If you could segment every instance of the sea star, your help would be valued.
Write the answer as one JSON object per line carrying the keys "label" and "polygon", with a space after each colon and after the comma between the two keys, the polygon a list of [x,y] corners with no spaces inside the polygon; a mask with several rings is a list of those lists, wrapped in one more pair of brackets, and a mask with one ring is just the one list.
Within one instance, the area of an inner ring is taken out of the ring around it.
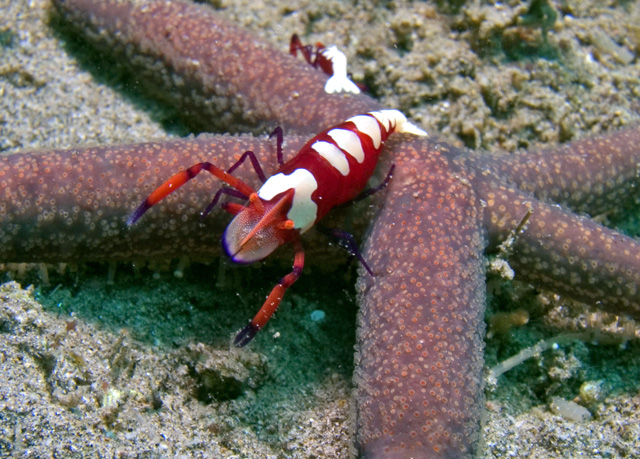
{"label": "sea star", "polygon": [[[481,244],[475,239],[480,239],[480,234],[476,233],[479,231],[477,207],[479,203],[476,198],[475,202],[472,198],[470,205],[472,209],[468,215],[471,220],[467,225],[468,228],[473,234],[472,240],[476,240],[474,244],[470,249],[472,253],[477,252]],[[463,186],[465,180],[466,180],[472,183],[477,193],[484,186],[490,188],[483,193],[490,193],[493,188],[497,185],[489,180],[476,181],[472,180],[473,177],[465,175],[460,182]],[[481,276],[482,268],[477,264],[480,257],[476,255],[476,260],[469,269],[472,276],[476,279]],[[501,204],[506,205],[513,203],[514,199],[510,199],[509,195],[506,199],[498,195],[496,198],[496,207],[500,206]],[[395,150],[399,156],[399,161],[402,154],[410,154],[412,148],[404,146],[397,146]],[[512,220],[518,218],[517,210],[510,219],[504,219],[504,225],[507,229],[515,226]],[[395,217],[388,217],[379,219],[380,222],[399,221]],[[404,183],[402,176],[402,174],[398,174],[399,176],[396,181],[398,187],[402,187]],[[476,297],[481,294],[481,291],[476,291],[475,293],[472,291],[467,293],[472,297]],[[448,159],[452,159],[459,154],[455,150],[451,150],[450,154],[453,155]],[[481,317],[477,310],[474,314],[474,319],[477,326],[478,316]],[[492,225],[490,218],[487,222],[487,226],[495,229],[497,225]],[[463,446],[469,444],[468,439],[463,438],[462,440]],[[488,201],[490,206],[492,206],[492,204],[488,198],[488,194],[481,195]],[[382,263],[381,269],[387,268],[388,270],[389,263]],[[427,147],[430,152],[435,148],[433,144]],[[464,187],[460,189],[461,196],[464,195]],[[471,376],[471,380],[478,377],[473,376],[473,372],[470,372]],[[436,169],[442,174],[444,169],[438,168]],[[513,191],[507,190],[504,194],[513,193]],[[470,303],[479,303],[478,298]],[[445,145],[442,150],[446,152],[447,148]],[[407,193],[400,193],[401,195],[408,196]],[[496,221],[502,220],[501,218],[497,217]],[[471,390],[477,392],[477,387]],[[403,277],[405,283],[407,281],[406,277]],[[451,236],[453,237],[455,233],[451,232]],[[435,180],[436,185],[439,180]],[[393,212],[393,208],[388,208]],[[478,327],[469,327],[473,329]],[[421,157],[425,157],[424,153]],[[456,185],[450,183],[451,186]],[[459,183],[457,187],[461,186]],[[238,145],[242,145],[239,142]],[[450,168],[450,165],[446,166]],[[480,168],[475,170],[481,170]],[[503,202],[500,202],[501,198]],[[398,210],[399,205],[396,209]],[[466,172],[468,175],[468,170]]]}

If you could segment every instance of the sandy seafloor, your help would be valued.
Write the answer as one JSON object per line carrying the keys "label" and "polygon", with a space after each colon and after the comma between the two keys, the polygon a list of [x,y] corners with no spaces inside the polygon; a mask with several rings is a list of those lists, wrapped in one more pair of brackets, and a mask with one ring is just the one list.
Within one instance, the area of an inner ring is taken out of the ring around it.
{"label": "sandy seafloor", "polygon": [[[254,268],[220,267],[218,260],[186,270],[181,280],[171,275],[176,264],[138,271],[120,264],[113,285],[107,284],[107,264],[82,265],[59,270],[49,265],[50,286],[33,270],[6,269],[2,280],[17,279],[27,290],[9,283],[0,288],[0,457],[107,457],[332,458],[352,455],[351,381],[356,309],[354,265],[317,268],[310,258],[302,278],[289,292],[278,314],[248,349],[236,350],[230,345],[233,334],[249,319],[286,266],[266,263]],[[490,151],[509,151],[562,142],[637,122],[640,117],[640,5],[630,1],[550,1],[559,15],[543,41],[539,26],[521,23],[529,2],[459,2],[457,12],[446,2],[352,2],[300,0],[269,3],[221,0],[212,3],[225,15],[286,49],[291,32],[308,34],[305,41],[340,45],[350,58],[352,72],[389,106],[400,108],[428,129],[437,130],[458,144]],[[486,358],[488,367],[540,340],[568,331],[592,329],[599,339],[574,341],[526,362],[499,379],[497,387],[488,389],[483,457],[640,457],[640,349],[633,326],[627,325],[624,333],[609,333],[614,317],[589,313],[563,299],[489,275],[488,320],[497,313],[522,308],[529,312],[528,324],[487,338]],[[65,35],[51,25],[48,0],[0,0],[0,149],[2,153],[93,144],[138,142],[188,133],[167,108],[141,95],[135,85],[111,71],[109,61],[86,61]],[[579,423],[551,413],[551,396],[574,400],[585,383],[599,383],[603,394],[592,403],[580,398],[594,419]],[[603,221],[634,229],[634,215],[598,216]],[[325,311],[324,321],[310,320],[313,310]]]}

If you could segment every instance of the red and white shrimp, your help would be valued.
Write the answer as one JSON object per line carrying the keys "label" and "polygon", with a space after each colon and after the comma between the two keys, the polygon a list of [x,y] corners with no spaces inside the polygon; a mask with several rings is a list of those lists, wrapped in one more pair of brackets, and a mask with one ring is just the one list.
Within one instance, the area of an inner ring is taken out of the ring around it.
{"label": "red and white shrimp", "polygon": [[290,47],[290,54],[296,56],[298,51],[300,51],[308,63],[315,68],[319,67],[324,73],[330,76],[326,83],[324,88],[326,93],[337,93],[346,92],[356,94],[361,93],[361,87],[350,79],[347,72],[347,57],[335,46],[326,47],[320,42],[316,43],[315,51],[311,45],[303,45],[298,35],[294,33],[291,38]]}
{"label": "red and white shrimp", "polygon": [[[235,215],[222,236],[222,244],[226,253],[234,262],[250,263],[264,259],[282,244],[293,242],[295,250],[293,270],[278,282],[255,317],[236,337],[235,346],[245,346],[267,322],[281,301],[285,292],[299,277],[304,265],[304,253],[299,236],[307,231],[334,207],[353,199],[361,193],[374,171],[384,143],[391,133],[398,132],[426,135],[424,131],[407,121],[404,115],[396,110],[381,110],[353,117],[316,135],[304,145],[298,154],[284,164],[256,191],[230,174],[246,157],[250,158],[259,176],[264,177],[253,152],[246,152],[240,160],[227,171],[207,162],[199,163],[171,177],[151,194],[129,217],[127,224],[132,225],[152,206],[194,177],[204,169],[232,187],[220,190],[205,211],[205,215],[212,209],[222,192],[249,200],[246,205],[227,202],[222,204],[223,209]],[[278,149],[281,160],[281,130],[279,134]]]}

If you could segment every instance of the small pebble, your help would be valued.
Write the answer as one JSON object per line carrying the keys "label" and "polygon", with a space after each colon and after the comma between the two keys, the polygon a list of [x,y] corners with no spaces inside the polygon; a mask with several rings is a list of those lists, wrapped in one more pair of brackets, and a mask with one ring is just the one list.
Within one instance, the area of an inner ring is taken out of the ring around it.
{"label": "small pebble", "polygon": [[312,321],[317,322],[322,322],[325,318],[326,315],[324,311],[320,310],[315,310],[311,312],[310,317]]}
{"label": "small pebble", "polygon": [[592,419],[591,413],[584,407],[572,401],[568,401],[560,397],[553,396],[550,406],[551,410],[553,413],[562,417],[566,420],[576,422],[585,422]]}

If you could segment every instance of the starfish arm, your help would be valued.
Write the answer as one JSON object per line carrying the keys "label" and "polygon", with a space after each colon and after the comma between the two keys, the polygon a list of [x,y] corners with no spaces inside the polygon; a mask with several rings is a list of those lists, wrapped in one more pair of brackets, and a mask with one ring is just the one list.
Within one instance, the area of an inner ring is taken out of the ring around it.
{"label": "starfish arm", "polygon": [[[530,192],[540,199],[565,205],[578,212],[587,212],[593,215],[609,212],[612,207],[618,207],[635,199],[640,180],[640,126],[634,126],[607,135],[579,140],[559,147],[531,151],[524,154],[499,156],[495,160],[495,171],[502,179],[506,179],[521,190]],[[487,157],[483,155],[477,163],[491,164]]]}
{"label": "starfish arm", "polygon": [[382,209],[374,223],[363,254],[376,276],[365,274],[358,281],[360,310],[356,377],[358,421],[357,433],[359,450],[367,458],[418,457],[471,457],[477,447],[481,406],[485,293],[483,263],[484,235],[479,220],[482,211],[479,200],[445,156],[435,149],[427,151],[424,143],[401,149],[395,156],[397,167]]}
{"label": "starfish arm", "polygon": [[[171,140],[140,144],[28,153],[0,157],[0,183],[3,193],[0,209],[0,260],[14,262],[37,261],[45,262],[150,259],[190,256],[199,259],[219,253],[219,239],[229,219],[225,213],[214,213],[202,221],[196,214],[205,210],[212,194],[224,184],[214,178],[203,175],[146,213],[142,221],[129,229],[124,222],[149,193],[177,171],[200,161],[207,160],[228,167],[247,150],[252,150],[269,173],[277,168],[275,143],[265,137],[227,136],[203,136],[186,140]],[[251,167],[239,167],[233,174],[242,180],[259,187],[260,181]],[[307,141],[304,137],[289,136],[283,152],[287,158],[293,155]]]}
{"label": "starfish arm", "polygon": [[337,124],[353,115],[383,108],[380,103],[363,94],[329,94],[323,89],[328,76],[306,63],[280,51],[218,15],[209,7],[188,2],[147,0],[135,4],[114,0],[55,0],[54,4],[64,17],[100,47],[126,54],[126,60],[133,68],[137,79],[148,82],[154,93],[172,97],[171,101],[179,106],[191,125],[210,132],[224,130],[245,131],[258,128],[272,129],[275,123],[282,125],[287,132],[316,133],[330,125]]}
{"label": "starfish arm", "polygon": [[636,319],[640,318],[640,243],[620,233],[605,227],[585,217],[577,215],[557,205],[551,205],[540,201],[508,185],[494,186],[488,189],[480,185],[476,190],[486,203],[485,225],[488,229],[490,245],[494,247],[505,239],[518,225],[529,209],[533,210],[523,231],[517,235],[509,261],[516,273],[516,278],[530,282],[535,285],[620,314],[629,314]]}

